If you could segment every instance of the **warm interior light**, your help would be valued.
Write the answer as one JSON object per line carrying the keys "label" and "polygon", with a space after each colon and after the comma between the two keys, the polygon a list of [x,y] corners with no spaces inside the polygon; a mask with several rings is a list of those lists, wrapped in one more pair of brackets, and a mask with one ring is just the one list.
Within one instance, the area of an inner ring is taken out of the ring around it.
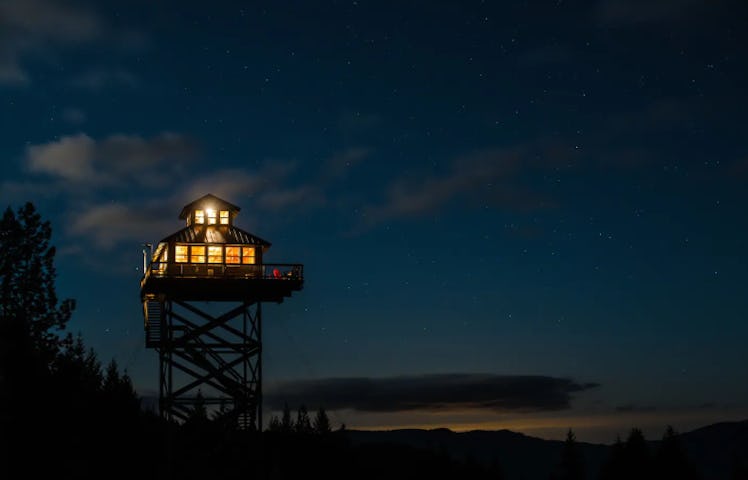
{"label": "warm interior light", "polygon": [[222,263],[222,246],[208,246],[208,263]]}
{"label": "warm interior light", "polygon": [[236,246],[227,246],[225,253],[226,257],[225,264],[240,264],[240,247]]}
{"label": "warm interior light", "polygon": [[188,260],[188,246],[184,245],[175,245],[175,262],[180,263],[186,263]]}
{"label": "warm interior light", "polygon": [[253,247],[242,247],[242,263],[245,264],[255,264],[255,248]]}
{"label": "warm interior light", "polygon": [[208,220],[208,224],[215,224],[217,223],[216,210],[212,209],[206,209],[207,216]]}
{"label": "warm interior light", "polygon": [[190,263],[205,263],[205,256],[206,246],[198,246],[194,245],[190,247]]}
{"label": "warm interior light", "polygon": [[229,223],[229,212],[226,210],[221,210],[220,213],[220,224],[223,225],[228,225]]}
{"label": "warm interior light", "polygon": [[195,215],[194,213],[195,219],[195,224],[204,224],[204,211],[202,210],[195,210]]}

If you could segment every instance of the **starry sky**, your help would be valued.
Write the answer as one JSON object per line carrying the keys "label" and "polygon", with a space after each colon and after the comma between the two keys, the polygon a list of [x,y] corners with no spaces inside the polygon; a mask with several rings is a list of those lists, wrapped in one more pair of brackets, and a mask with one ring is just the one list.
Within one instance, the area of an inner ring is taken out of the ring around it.
{"label": "starry sky", "polygon": [[157,393],[157,353],[145,349],[139,293],[143,242],[156,242],[184,226],[177,216],[184,205],[209,192],[242,207],[236,225],[272,242],[265,261],[305,263],[305,288],[283,304],[265,306],[263,368],[268,416],[284,402],[328,405],[332,422],[352,428],[447,427],[457,430],[506,428],[545,438],[562,438],[570,426],[581,440],[610,443],[634,426],[657,439],[669,423],[681,432],[715,422],[748,418],[748,215],[748,58],[748,6],[744,1],[608,0],[570,2],[388,1],[284,2],[61,2],[49,0],[0,0],[0,198],[3,208],[32,201],[53,226],[53,242],[57,247],[58,293],[79,303],[68,330],[80,334],[105,363],[114,357],[146,398]]}

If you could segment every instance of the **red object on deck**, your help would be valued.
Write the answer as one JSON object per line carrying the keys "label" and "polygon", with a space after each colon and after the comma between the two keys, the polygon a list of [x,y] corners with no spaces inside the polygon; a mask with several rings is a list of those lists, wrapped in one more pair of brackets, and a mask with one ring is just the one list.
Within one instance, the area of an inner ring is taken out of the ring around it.
{"label": "red object on deck", "polygon": [[279,269],[275,268],[274,270],[273,268],[273,277],[276,278],[280,278],[280,273]]}

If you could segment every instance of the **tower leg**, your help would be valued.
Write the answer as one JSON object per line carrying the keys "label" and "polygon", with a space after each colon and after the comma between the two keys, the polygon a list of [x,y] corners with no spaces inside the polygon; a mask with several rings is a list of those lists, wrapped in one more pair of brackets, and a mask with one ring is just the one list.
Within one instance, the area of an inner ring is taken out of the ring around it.
{"label": "tower leg", "polygon": [[243,303],[218,315],[209,313],[186,301],[166,300],[163,307],[164,331],[158,350],[160,366],[159,382],[160,386],[159,408],[162,418],[167,420],[188,421],[196,412],[195,407],[199,404],[204,405],[209,413],[239,428],[258,430],[262,429],[261,400],[261,303]]}

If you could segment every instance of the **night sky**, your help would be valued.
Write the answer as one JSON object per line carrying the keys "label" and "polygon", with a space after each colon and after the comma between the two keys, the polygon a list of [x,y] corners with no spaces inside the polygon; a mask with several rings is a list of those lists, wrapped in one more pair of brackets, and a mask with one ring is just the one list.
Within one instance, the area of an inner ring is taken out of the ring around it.
{"label": "night sky", "polygon": [[715,422],[748,418],[748,90],[748,5],[745,1],[605,0],[586,2],[379,2],[56,2],[49,0],[0,0],[0,202],[16,208],[29,199],[53,225],[60,297],[79,301],[68,330],[81,334],[105,364],[114,357],[146,398],[157,394],[157,352],[145,349],[139,292],[143,242],[155,242],[185,226],[177,216],[184,205],[209,192],[241,207],[236,225],[273,243],[265,261],[305,263],[305,288],[283,304],[264,307],[264,371],[267,415],[284,402],[327,406],[333,423],[353,428],[448,427],[456,430],[506,428],[545,438],[561,438],[570,426],[581,440],[610,443],[634,426],[657,439],[669,423],[680,432]]}

